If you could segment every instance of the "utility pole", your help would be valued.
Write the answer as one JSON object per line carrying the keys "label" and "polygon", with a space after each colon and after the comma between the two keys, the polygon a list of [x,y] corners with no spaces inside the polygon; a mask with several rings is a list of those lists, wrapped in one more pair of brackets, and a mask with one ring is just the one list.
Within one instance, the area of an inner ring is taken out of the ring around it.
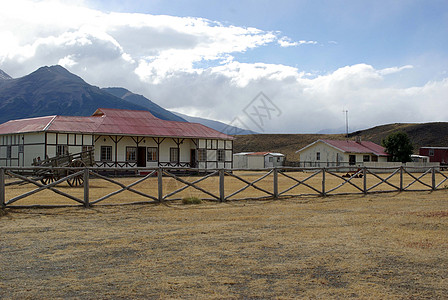
{"label": "utility pole", "polygon": [[346,127],[346,138],[348,138],[348,110],[343,110],[343,113],[345,113]]}

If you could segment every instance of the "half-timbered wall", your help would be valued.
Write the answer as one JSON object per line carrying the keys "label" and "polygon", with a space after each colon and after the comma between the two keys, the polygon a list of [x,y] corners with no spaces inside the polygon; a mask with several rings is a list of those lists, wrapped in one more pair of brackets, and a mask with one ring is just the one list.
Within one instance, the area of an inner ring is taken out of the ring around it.
{"label": "half-timbered wall", "polygon": [[[144,167],[170,166],[195,167],[202,169],[231,168],[233,160],[233,142],[225,140],[152,137],[140,137],[105,135],[65,133],[42,132],[38,133],[29,133],[18,135],[0,135],[0,166],[31,166],[34,158],[44,159],[48,157],[55,157],[61,149],[72,154],[85,150],[85,146],[94,147],[94,156],[98,166],[109,167],[137,167],[137,156],[132,162],[127,155],[128,148],[141,148],[137,151],[144,151]],[[102,145],[110,148],[110,160],[102,162],[101,151]],[[154,162],[148,160],[147,148],[157,149],[157,158]],[[178,159],[173,161],[171,151],[178,154]]]}

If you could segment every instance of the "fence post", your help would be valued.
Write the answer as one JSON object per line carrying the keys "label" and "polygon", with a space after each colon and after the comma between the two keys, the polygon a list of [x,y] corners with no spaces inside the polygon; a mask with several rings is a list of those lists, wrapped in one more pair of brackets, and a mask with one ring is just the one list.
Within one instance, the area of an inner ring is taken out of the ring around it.
{"label": "fence post", "polygon": [[435,175],[436,177],[435,167],[432,167],[432,190],[435,190],[436,188],[436,180]]}
{"label": "fence post", "polygon": [[322,168],[322,196],[326,197],[324,196],[326,196],[325,185],[325,178],[326,168],[324,168],[326,167]]}
{"label": "fence post", "polygon": [[158,178],[158,201],[161,202],[163,201],[163,183],[162,168],[158,168],[157,174]]}
{"label": "fence post", "polygon": [[224,187],[225,181],[225,176],[224,169],[220,169],[219,172],[219,188],[220,202],[224,202],[225,200],[225,185]]}
{"label": "fence post", "polygon": [[90,207],[89,198],[89,169],[86,167],[84,170],[84,207]]}
{"label": "fence post", "polygon": [[0,168],[0,201],[1,207],[3,210],[6,206],[5,199],[5,170],[2,168]]}
{"label": "fence post", "polygon": [[273,173],[273,186],[274,184],[273,189],[274,199],[278,199],[278,172],[277,168],[274,168]]}
{"label": "fence post", "polygon": [[363,171],[363,186],[364,194],[367,194],[367,167],[364,166]]}
{"label": "fence post", "polygon": [[402,165],[400,168],[400,188],[399,190],[400,192],[403,191],[403,171],[404,167]]}

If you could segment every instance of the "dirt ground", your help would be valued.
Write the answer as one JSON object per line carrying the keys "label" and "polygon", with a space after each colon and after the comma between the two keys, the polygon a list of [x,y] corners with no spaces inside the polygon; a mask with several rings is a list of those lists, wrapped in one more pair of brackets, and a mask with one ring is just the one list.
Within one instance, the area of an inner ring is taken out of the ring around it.
{"label": "dirt ground", "polygon": [[289,299],[297,298],[310,299],[446,299],[448,292],[448,190],[431,192],[408,192],[383,194],[321,197],[302,197],[272,201],[204,202],[198,205],[184,205],[177,201],[159,205],[97,206],[92,208],[72,207],[45,209],[7,209],[0,217],[0,299]]}

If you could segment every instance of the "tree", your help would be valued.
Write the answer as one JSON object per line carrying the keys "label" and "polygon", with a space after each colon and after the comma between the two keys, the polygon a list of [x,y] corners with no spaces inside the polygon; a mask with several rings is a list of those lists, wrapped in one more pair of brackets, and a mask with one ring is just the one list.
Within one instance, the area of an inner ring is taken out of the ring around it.
{"label": "tree", "polygon": [[410,156],[413,152],[414,148],[407,134],[403,132],[395,132],[386,137],[382,142],[383,147],[385,147],[385,152],[391,155],[391,161],[396,162],[401,162],[403,163],[412,161]]}

